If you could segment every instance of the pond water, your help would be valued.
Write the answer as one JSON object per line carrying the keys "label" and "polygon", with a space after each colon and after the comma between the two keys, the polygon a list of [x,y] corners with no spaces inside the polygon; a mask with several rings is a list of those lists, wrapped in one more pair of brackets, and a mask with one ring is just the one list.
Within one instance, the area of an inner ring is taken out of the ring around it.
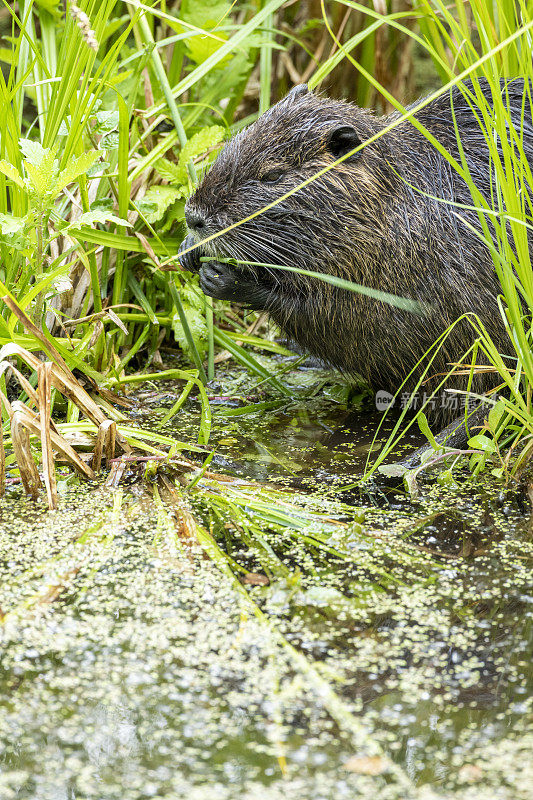
{"label": "pond water", "polygon": [[[520,493],[481,481],[456,486],[428,477],[415,504],[398,489],[334,493],[363,471],[379,417],[365,410],[348,412],[323,389],[261,414],[228,417],[214,426],[215,456],[206,475],[187,491],[190,478],[167,466],[144,477],[133,470],[117,490],[102,482],[90,489],[66,480],[61,486],[61,509],[51,513],[22,498],[17,487],[2,501],[0,528],[0,798],[23,800],[145,800],[262,798],[420,800],[529,800],[532,792],[531,661],[531,512]],[[143,424],[155,424],[176,399],[176,387],[162,382],[136,394],[130,416]],[[198,407],[194,401],[164,430],[183,439],[196,434]],[[318,381],[318,374],[295,372],[294,383]],[[234,394],[228,384],[212,388],[212,395]]]}

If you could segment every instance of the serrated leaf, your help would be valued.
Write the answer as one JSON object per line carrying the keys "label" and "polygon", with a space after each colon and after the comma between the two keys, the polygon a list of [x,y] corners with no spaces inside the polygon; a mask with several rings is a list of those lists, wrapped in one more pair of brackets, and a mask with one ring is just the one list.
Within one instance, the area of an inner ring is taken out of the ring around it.
{"label": "serrated leaf", "polygon": [[209,87],[211,91],[215,92],[218,99],[232,97],[242,81],[246,80],[249,76],[253,65],[250,60],[247,52],[238,52],[234,56],[230,63],[222,71],[209,73],[203,78],[203,84]]}
{"label": "serrated leaf", "polygon": [[19,141],[20,148],[26,160],[34,166],[39,167],[43,161],[48,151],[44,149],[39,142],[23,138],[22,137]]}
{"label": "serrated leaf", "polygon": [[[200,357],[204,356],[207,349],[207,328],[204,313],[204,306],[205,302],[200,292],[196,278],[182,287],[180,291],[180,296],[191,334]],[[176,341],[180,347],[186,354],[190,355],[190,349],[178,314],[176,311],[172,317],[172,327]]]}
{"label": "serrated leaf", "polygon": [[37,142],[27,139],[20,139],[19,142],[20,147],[25,157],[24,165],[29,178],[35,189],[38,194],[43,195],[48,191],[52,189],[53,179],[55,175],[57,167],[56,162],[57,145],[52,148],[44,148]]}
{"label": "serrated leaf", "polygon": [[[207,328],[204,316],[196,309],[184,304],[183,307],[188,323],[190,331],[200,357],[203,358],[207,348]],[[172,316],[172,328],[176,342],[185,353],[190,356],[190,348],[178,315],[177,313]]]}
{"label": "serrated leaf", "polygon": [[100,150],[114,150],[118,148],[119,144],[119,133],[116,131],[112,131],[103,136],[99,144]]}
{"label": "serrated leaf", "polygon": [[185,199],[178,199],[169,207],[162,225],[160,229],[160,233],[163,234],[167,233],[175,223],[182,223],[184,220]]}
{"label": "serrated leaf", "polygon": [[11,248],[15,248],[23,255],[27,255],[26,250],[30,245],[30,241],[29,237],[26,233],[28,221],[25,217],[16,217],[11,214],[0,214],[0,241]]}
{"label": "serrated leaf", "polygon": [[208,30],[220,24],[228,14],[231,9],[231,4],[225,0],[184,0],[181,7],[181,16],[183,20],[197,27]]}
{"label": "serrated leaf", "polygon": [[92,132],[99,135],[109,133],[117,129],[119,124],[119,112],[113,108],[108,110],[98,111],[95,117],[95,123]]}
{"label": "serrated leaf", "polygon": [[203,153],[207,150],[223,141],[225,134],[225,128],[215,125],[205,127],[191,137],[182,149],[180,153],[178,165],[180,171],[177,175],[176,179],[176,183],[187,184],[187,167],[190,161]]}
{"label": "serrated leaf", "polygon": [[147,191],[139,205],[140,209],[146,217],[147,221],[152,224],[161,220],[168,208],[178,199],[182,197],[183,191],[179,188],[172,186],[151,186]]}
{"label": "serrated leaf", "polygon": [[[187,55],[194,64],[199,65],[203,63],[219,49],[226,42],[226,37],[217,32],[218,39],[206,36],[198,36],[190,37],[187,41]],[[233,53],[227,53],[217,64],[215,69],[220,70],[224,69],[233,57]]]}
{"label": "serrated leaf", "polygon": [[2,159],[0,161],[0,172],[10,179],[14,183],[20,187],[25,188],[24,182],[22,177],[14,166]]}
{"label": "serrated leaf", "polygon": [[90,211],[105,211],[113,214],[114,202],[112,198],[108,197],[104,197],[95,200],[90,206]]}
{"label": "serrated leaf", "polygon": [[124,226],[132,227],[130,223],[118,217],[112,213],[104,209],[96,209],[82,214],[79,219],[70,224],[67,229],[79,228],[83,226],[89,226],[95,223],[107,223],[109,222]]}
{"label": "serrated leaf", "polygon": [[171,183],[180,183],[179,179],[182,173],[180,167],[176,163],[165,158],[161,158],[156,162],[154,166],[159,175],[165,180],[169,181]]}
{"label": "serrated leaf", "polygon": [[102,160],[101,161],[97,161],[94,165],[87,170],[87,177],[94,177],[103,174],[105,170],[109,168],[110,164],[108,161]]}
{"label": "serrated leaf", "polygon": [[10,214],[4,214],[0,213],[0,232],[4,235],[11,235],[23,232],[26,221],[24,217],[16,217]]}
{"label": "serrated leaf", "polygon": [[38,195],[42,196],[53,188],[54,182],[53,180],[54,176],[50,172],[46,171],[39,167],[35,166],[32,162],[26,161],[25,163],[25,167],[30,185]]}
{"label": "serrated leaf", "polygon": [[54,191],[58,193],[64,189],[67,185],[71,183],[78,177],[83,174],[87,173],[90,168],[94,165],[100,154],[97,150],[93,150],[81,154],[78,158],[74,157],[70,158],[65,167],[58,176]]}

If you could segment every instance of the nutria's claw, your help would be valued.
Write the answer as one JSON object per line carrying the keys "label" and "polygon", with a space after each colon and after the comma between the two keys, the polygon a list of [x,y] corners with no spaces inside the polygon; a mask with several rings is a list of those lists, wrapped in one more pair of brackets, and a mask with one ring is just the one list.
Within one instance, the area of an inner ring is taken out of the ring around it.
{"label": "nutria's claw", "polygon": [[193,272],[199,272],[201,265],[200,258],[203,254],[202,249],[198,244],[197,239],[190,233],[183,241],[179,248],[178,253],[179,262],[184,269]]}

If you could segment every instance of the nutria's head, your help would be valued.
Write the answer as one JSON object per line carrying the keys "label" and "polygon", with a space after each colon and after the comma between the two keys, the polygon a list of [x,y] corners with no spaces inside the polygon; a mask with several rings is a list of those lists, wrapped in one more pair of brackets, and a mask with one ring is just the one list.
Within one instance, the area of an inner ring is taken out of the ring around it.
{"label": "nutria's head", "polygon": [[[383,125],[368,112],[347,103],[316,96],[303,85],[298,86],[248,128],[234,137],[226,146],[186,205],[186,220],[190,230],[200,241],[257,212],[355,149]],[[300,267],[325,272],[354,275],[349,263],[353,259],[354,245],[368,246],[380,237],[386,213],[384,198],[393,194],[386,189],[397,180],[387,156],[387,144],[384,137],[351,155],[323,175],[253,219],[223,234],[204,247],[208,255]]]}

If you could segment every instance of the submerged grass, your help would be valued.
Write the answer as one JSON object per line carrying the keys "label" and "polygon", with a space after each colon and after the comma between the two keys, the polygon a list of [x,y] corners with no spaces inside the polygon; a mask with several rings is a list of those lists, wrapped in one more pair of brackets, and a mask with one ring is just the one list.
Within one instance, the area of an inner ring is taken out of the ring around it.
{"label": "submerged grass", "polygon": [[[191,490],[183,489],[180,472],[150,472],[134,492],[97,487],[94,492],[63,491],[59,510],[52,516],[31,502],[2,500],[0,618],[3,646],[1,686],[4,705],[0,720],[0,740],[6,756],[1,785],[8,795],[53,797],[67,786],[88,798],[144,797],[148,786],[161,797],[192,796],[203,800],[215,785],[220,796],[278,799],[289,788],[302,797],[369,797],[373,792],[395,800],[432,800],[444,792],[455,800],[471,797],[525,800],[529,789],[522,762],[530,740],[523,722],[527,617],[516,614],[517,591],[527,593],[531,533],[517,534],[518,514],[493,511],[494,524],[480,533],[480,518],[486,520],[493,502],[438,493],[415,521],[410,510],[357,510],[321,500],[316,509],[299,507],[290,495],[229,479],[223,487],[215,477],[205,474]],[[477,534],[469,559],[453,553],[436,554],[431,542],[436,516],[458,511]],[[304,542],[300,534],[304,529],[316,544]],[[49,773],[51,752],[59,768]],[[248,506],[240,505],[241,490],[248,495]],[[186,746],[186,759],[175,761]]]}

